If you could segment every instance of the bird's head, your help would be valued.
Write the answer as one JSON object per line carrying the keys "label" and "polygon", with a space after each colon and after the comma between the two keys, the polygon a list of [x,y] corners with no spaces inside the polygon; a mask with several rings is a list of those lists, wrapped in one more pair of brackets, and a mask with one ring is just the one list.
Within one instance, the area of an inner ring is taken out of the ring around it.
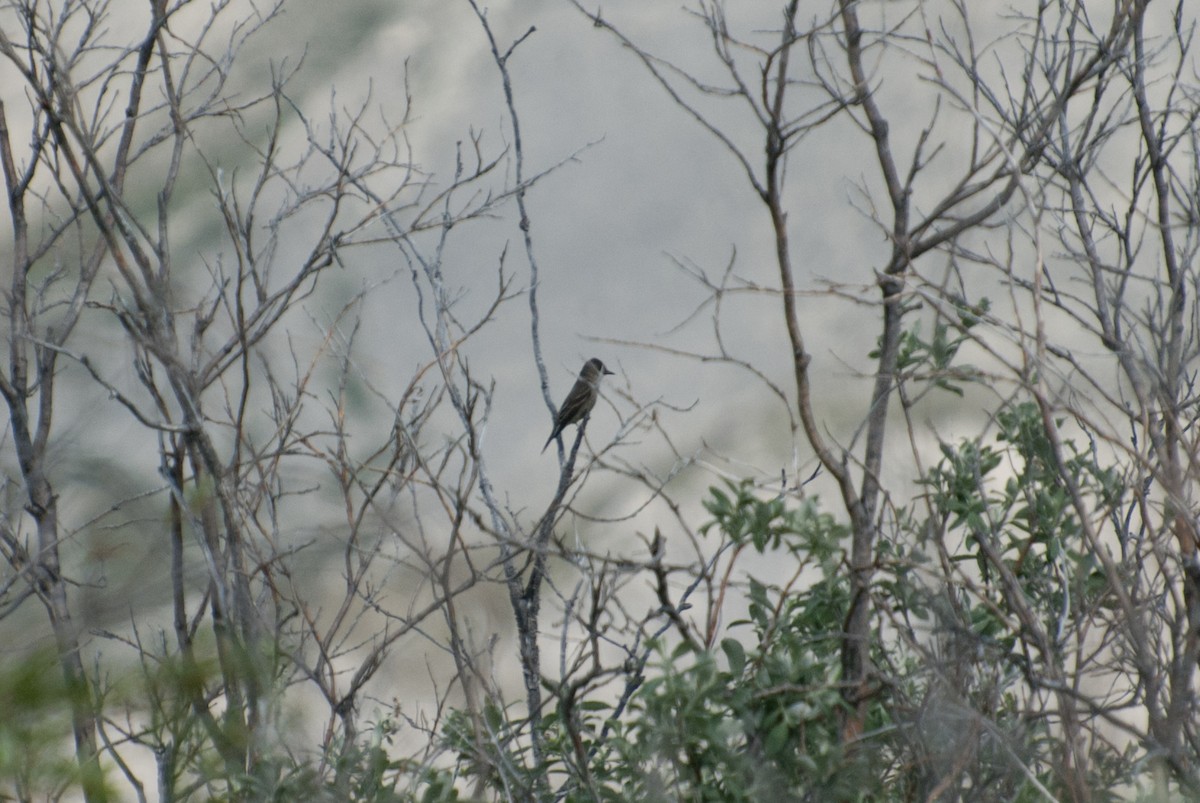
{"label": "bird's head", "polygon": [[583,377],[590,381],[594,381],[598,379],[603,375],[613,375],[614,373],[608,369],[600,359],[596,358],[591,358],[585,365],[583,371]]}

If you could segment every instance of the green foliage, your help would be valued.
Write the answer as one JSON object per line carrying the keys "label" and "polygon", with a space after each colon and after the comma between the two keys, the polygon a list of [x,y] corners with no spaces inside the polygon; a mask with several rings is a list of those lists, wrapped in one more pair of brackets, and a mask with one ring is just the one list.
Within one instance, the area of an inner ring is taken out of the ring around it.
{"label": "green foliage", "polygon": [[[901,333],[896,368],[898,375],[918,377],[929,382],[932,386],[961,397],[963,393],[960,382],[973,381],[979,374],[974,367],[954,364],[961,347],[971,339],[969,332],[990,310],[990,301],[984,297],[978,304],[972,305],[960,300],[957,307],[958,323],[952,325],[939,318],[934,324],[932,335],[926,340],[922,335],[922,323],[919,319],[914,321],[911,327]],[[881,355],[878,347],[868,354],[874,360]]]}
{"label": "green foliage", "polygon": [[98,787],[104,783],[102,778],[80,779],[80,769],[70,751],[71,717],[71,695],[88,694],[87,688],[73,688],[67,682],[52,652],[47,649],[0,665],[0,799],[52,799],[61,795],[61,791],[83,781]]}
{"label": "green foliage", "polygon": [[[192,706],[196,693],[218,685],[220,678],[215,661],[202,659],[190,665],[174,657],[145,652],[140,665],[104,684],[102,704],[131,711],[139,723],[125,746],[129,755],[152,755],[159,765],[158,780],[177,800],[336,801],[439,803],[458,800],[454,775],[427,762],[394,758],[391,743],[400,726],[393,717],[384,717],[353,743],[333,740],[322,750],[318,746],[264,745],[256,749],[258,759],[249,773],[242,762],[224,761],[216,742],[222,740],[244,750],[244,729],[234,730],[219,718],[211,719],[207,728]],[[83,779],[71,750],[70,696],[88,691],[69,688],[52,652],[32,654],[0,664],[0,799],[57,799],[87,784],[114,786],[112,778]],[[284,701],[286,688],[282,685],[268,692],[277,700]],[[115,738],[120,723],[109,723],[108,733]],[[112,791],[98,796],[112,799]]]}
{"label": "green foliage", "polygon": [[[847,530],[810,499],[760,498],[750,482],[712,489],[705,505],[714,518],[702,531],[726,544],[792,562],[801,576],[784,587],[749,576],[728,594],[744,612],[712,646],[689,640],[654,642],[646,676],[621,713],[606,699],[576,701],[567,712],[562,704],[543,718],[546,771],[568,801],[609,800],[780,801],[829,798],[873,799],[886,778],[876,770],[885,743],[866,739],[851,756],[844,751],[838,731],[843,702],[840,687],[840,629],[848,604],[848,581],[840,569]],[[487,743],[483,756],[466,713],[453,712],[443,730],[443,744],[458,755],[457,770],[461,778],[481,779],[500,796],[512,796],[514,778],[532,788],[527,750],[515,736],[524,722],[510,711],[486,710]],[[874,707],[872,718],[877,726],[887,719],[882,706]],[[505,766],[504,785],[494,767]]]}
{"label": "green foliage", "polygon": [[[898,509],[893,533],[876,545],[875,609],[893,612],[894,624],[879,630],[872,657],[883,679],[868,695],[867,731],[848,748],[840,731],[845,705],[841,680],[841,636],[849,602],[847,528],[821,509],[817,498],[763,497],[750,481],[712,488],[703,505],[713,518],[701,531],[720,540],[727,562],[752,553],[794,568],[768,576],[752,569],[712,576],[732,578],[721,596],[730,623],[711,640],[662,638],[652,644],[653,657],[623,709],[606,699],[575,701],[569,713],[561,705],[544,718],[545,770],[565,801],[680,800],[696,801],[885,800],[923,799],[937,789],[990,789],[998,799],[1030,800],[1061,787],[1059,735],[1048,718],[1030,715],[1043,700],[1027,683],[1027,645],[1004,605],[1014,589],[998,582],[996,559],[1021,583],[1016,589],[1052,634],[1057,619],[1098,603],[1108,587],[1083,544],[1072,494],[1082,494],[1090,505],[1117,506],[1124,495],[1118,476],[1070,439],[1055,448],[1033,403],[1018,403],[1000,411],[994,443],[973,439],[942,447],[942,459],[920,481],[926,489],[924,514]],[[514,777],[533,788],[521,720],[508,711],[488,709],[489,754],[480,761],[465,715],[455,713],[443,734],[460,757],[455,769],[463,780],[483,778],[500,797],[512,793]],[[921,570],[933,538],[943,541],[951,561],[976,568],[985,595],[947,597],[943,589],[926,587]],[[1088,782],[1106,790],[1129,781],[1132,753],[1098,746]],[[895,638],[895,623],[922,622],[923,631]],[[509,767],[507,789],[491,768]]]}
{"label": "green foliage", "polygon": [[706,534],[716,528],[724,538],[739,546],[748,545],[761,554],[771,551],[782,551],[798,556],[815,558],[826,571],[831,568],[830,563],[840,555],[841,543],[849,531],[844,525],[838,524],[831,515],[820,511],[816,499],[806,497],[797,507],[789,508],[783,495],[764,500],[759,499],[751,482],[734,483],[726,481],[726,489],[711,487],[710,496],[702,503],[714,519],[700,528],[701,533]]}
{"label": "green foliage", "polygon": [[843,751],[837,729],[843,700],[839,689],[839,629],[848,604],[848,582],[838,569],[846,530],[809,499],[793,505],[783,498],[759,499],[750,483],[728,484],[726,488],[713,488],[705,505],[715,518],[703,531],[762,554],[784,555],[806,565],[805,576],[794,588],[784,588],[749,577],[744,588],[746,616],[731,623],[728,635],[710,649],[691,642],[657,645],[654,671],[635,696],[620,740],[609,745],[608,760],[596,773],[610,777],[628,797],[612,799],[733,801],[828,799],[828,795],[866,800],[879,785],[880,775],[867,771],[877,744],[865,743],[853,758]]}
{"label": "green foliage", "polygon": [[[1066,592],[1060,578],[1069,577],[1070,603],[1085,607],[1099,603],[1109,584],[1084,537],[1076,511],[1075,494],[1085,501],[1087,509],[1114,510],[1123,503],[1124,488],[1118,471],[1100,464],[1093,448],[1080,449],[1072,439],[1065,439],[1058,451],[1047,434],[1038,406],[1030,401],[1009,406],[997,413],[997,448],[982,443],[981,439],[966,440],[955,446],[942,444],[943,459],[921,480],[928,488],[939,522],[923,532],[964,531],[966,550],[954,557],[975,560],[985,583],[994,579],[996,568],[987,552],[1000,556],[1005,566],[1023,581],[1023,587],[1042,604],[1048,616],[1057,616]],[[1005,464],[1009,469],[1001,480],[997,475]]]}
{"label": "green foliage", "polygon": [[[931,614],[939,657],[950,669],[921,682],[925,709],[937,708],[947,695],[955,700],[951,708],[969,711],[1001,738],[980,739],[966,777],[987,779],[1004,799],[1040,799],[1021,765],[1035,773],[1039,783],[1052,790],[1061,784],[1060,733],[1048,725],[1052,717],[1030,715],[1047,704],[1047,698],[1028,685],[1031,647],[1040,652],[1037,659],[1050,665],[1068,664],[1074,641],[1092,613],[1111,604],[1112,586],[1095,556],[1078,514],[1081,504],[1093,522],[1122,506],[1125,491],[1119,472],[1102,464],[1093,445],[1082,449],[1072,438],[1053,439],[1037,403],[1022,400],[997,411],[994,445],[977,438],[942,445],[942,459],[920,480],[927,490],[928,521],[914,517],[906,523],[915,543],[926,548],[936,543],[950,561],[974,568],[974,573],[964,569],[965,583],[974,593],[948,596],[941,587],[925,591],[928,603],[914,610]],[[1096,790],[1112,790],[1135,775],[1131,752],[1097,743],[1089,756],[1090,786]],[[937,755],[939,735],[928,730],[921,735],[929,755]],[[1028,611],[1042,637],[1021,626],[1016,610]],[[1097,792],[1097,799],[1118,799],[1115,792]],[[1052,421],[1054,433],[1063,432],[1066,421]],[[943,748],[951,754],[961,746],[949,743]]]}
{"label": "green foliage", "polygon": [[[456,757],[456,774],[484,783],[485,787],[501,794],[507,791],[511,793],[514,781],[526,797],[535,785],[534,774],[527,769],[529,764],[528,745],[519,738],[526,724],[513,707],[501,709],[490,699],[485,702],[480,720],[476,723],[466,710],[451,711],[442,732],[442,745]],[[555,717],[549,716],[543,722],[548,737],[560,745],[565,737]]]}

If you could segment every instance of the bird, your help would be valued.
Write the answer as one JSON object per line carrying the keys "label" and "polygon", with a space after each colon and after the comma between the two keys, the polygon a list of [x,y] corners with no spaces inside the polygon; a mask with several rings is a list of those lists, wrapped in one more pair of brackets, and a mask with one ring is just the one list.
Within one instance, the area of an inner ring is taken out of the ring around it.
{"label": "bird", "polygon": [[543,448],[542,454],[552,440],[558,437],[566,426],[581,422],[592,410],[597,400],[600,381],[603,375],[614,375],[612,371],[608,370],[601,360],[593,357],[585,363],[577,380],[564,401],[556,416],[553,429]]}

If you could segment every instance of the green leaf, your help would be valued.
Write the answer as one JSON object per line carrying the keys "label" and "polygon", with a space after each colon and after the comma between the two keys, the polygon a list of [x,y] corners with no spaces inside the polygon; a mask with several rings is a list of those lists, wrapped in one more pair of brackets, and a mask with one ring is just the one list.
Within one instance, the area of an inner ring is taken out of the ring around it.
{"label": "green leaf", "polygon": [[778,753],[783,748],[787,741],[788,735],[788,727],[785,721],[781,721],[770,730],[764,743],[764,748],[768,755],[773,755]]}
{"label": "green leaf", "polygon": [[744,670],[745,664],[745,651],[740,642],[732,638],[727,638],[722,640],[721,645],[728,661],[731,674],[735,676],[740,676]]}

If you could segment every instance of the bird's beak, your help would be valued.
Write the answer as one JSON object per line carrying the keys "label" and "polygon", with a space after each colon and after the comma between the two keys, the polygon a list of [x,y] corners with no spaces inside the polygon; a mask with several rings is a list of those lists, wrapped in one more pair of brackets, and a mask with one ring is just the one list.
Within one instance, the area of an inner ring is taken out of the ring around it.
{"label": "bird's beak", "polygon": [[615,375],[613,371],[608,370],[606,367],[602,369],[604,375]]}

